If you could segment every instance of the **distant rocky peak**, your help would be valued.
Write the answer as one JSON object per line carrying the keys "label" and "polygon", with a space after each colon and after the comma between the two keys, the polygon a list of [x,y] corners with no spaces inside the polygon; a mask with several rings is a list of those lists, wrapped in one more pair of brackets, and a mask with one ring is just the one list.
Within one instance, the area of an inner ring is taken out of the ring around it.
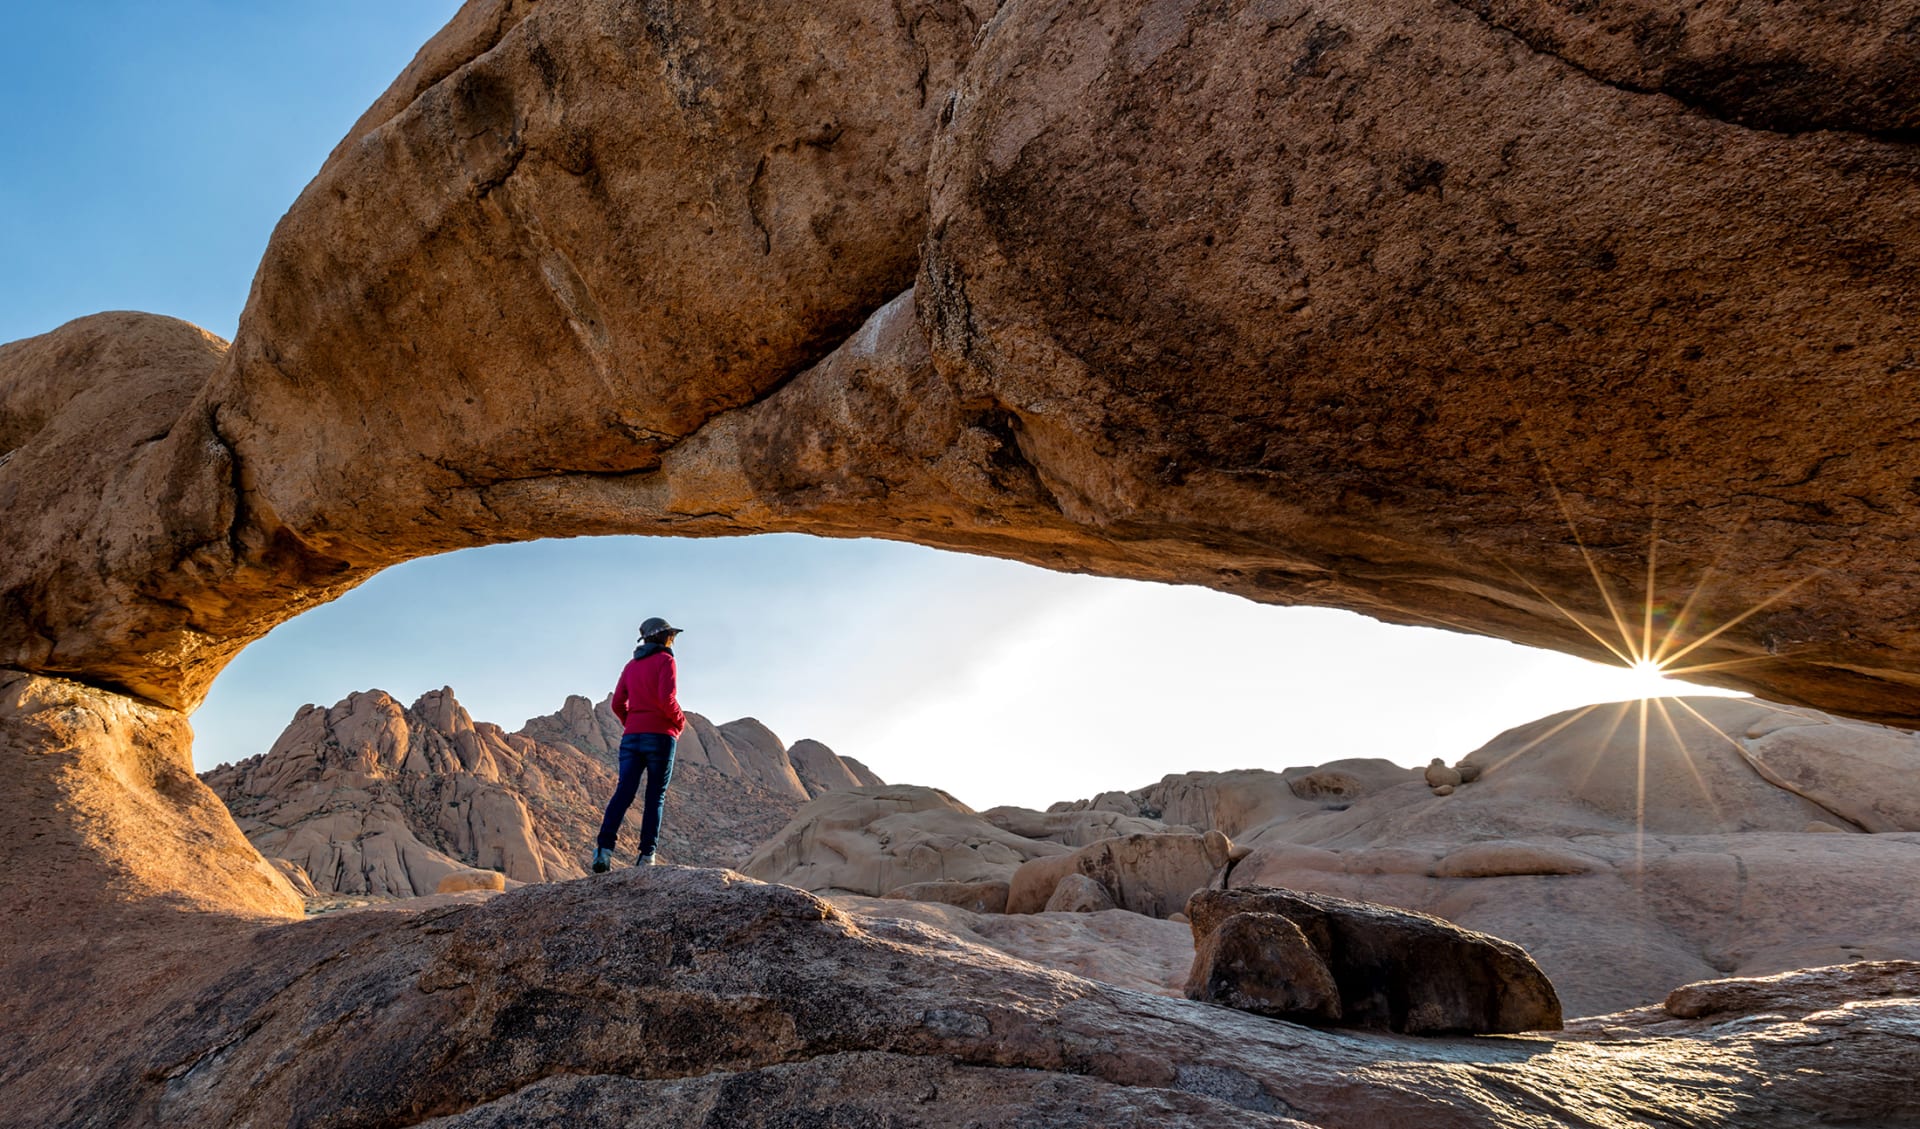
{"label": "distant rocky peak", "polygon": [[425,692],[410,709],[409,713],[435,730],[450,737],[461,732],[471,732],[474,728],[474,722],[470,714],[457,700],[451,686],[444,686],[439,690]]}
{"label": "distant rocky peak", "polygon": [[611,710],[610,695],[596,704],[584,696],[576,694],[568,696],[558,712],[529,719],[517,734],[550,745],[569,745],[608,764],[617,764],[617,750],[623,727]]}
{"label": "distant rocky peak", "polygon": [[[717,725],[699,713],[688,711],[688,726],[678,741],[677,756],[679,763],[706,767],[802,803],[831,790],[884,783],[862,764],[839,756],[821,742],[805,738],[789,748],[769,726],[756,718],[744,717]],[[557,712],[529,719],[516,735],[550,745],[567,745],[614,766],[624,726],[612,713],[609,696],[594,704],[581,695],[570,695]]]}
{"label": "distant rocky peak", "polygon": [[[614,783],[622,728],[607,702],[570,694],[555,713],[532,718],[516,734],[471,716],[448,686],[424,693],[408,708],[377,688],[352,693],[330,708],[302,706],[270,752],[206,773],[207,784],[232,807],[245,835],[264,853],[298,870],[315,889],[330,894],[406,895],[432,893],[443,876],[464,867],[497,870],[515,882],[581,876]],[[822,792],[880,781],[856,762],[844,761],[819,741],[799,741],[790,753],[768,726],[748,717],[719,726],[692,712],[679,746],[670,819],[662,833],[663,854],[675,862],[731,865],[742,860],[804,804]],[[629,819],[627,850],[639,825]]]}

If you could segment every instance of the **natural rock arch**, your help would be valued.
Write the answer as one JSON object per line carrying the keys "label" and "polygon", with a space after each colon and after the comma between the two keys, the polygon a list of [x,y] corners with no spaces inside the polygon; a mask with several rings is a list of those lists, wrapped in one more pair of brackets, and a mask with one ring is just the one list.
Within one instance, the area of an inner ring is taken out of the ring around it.
{"label": "natural rock arch", "polygon": [[[1682,623],[1705,680],[1880,721],[1920,720],[1912,435],[1920,410],[1908,391],[1917,163],[1900,119],[1802,134],[1768,127],[1764,107],[1723,112],[1595,81],[1593,60],[1563,61],[1438,0],[1378,9],[1331,3],[1198,11],[1008,4],[973,47],[989,5],[856,3],[775,13],[707,3],[665,16],[582,2],[468,5],[357,125],[277,228],[231,350],[165,320],[107,314],[7,348],[1,661],[190,708],[231,654],[275,623],[401,559],[489,541],[620,531],[719,534],[781,529],[894,537],[1077,569],[1203,583],[1264,600],[1340,606],[1602,656],[1619,635],[1576,534],[1638,637],[1643,598]],[[1794,121],[1819,120],[1837,96],[1813,81],[1791,89]],[[1733,65],[1759,40],[1693,38]],[[1882,70],[1911,49],[1866,37]]]}
{"label": "natural rock arch", "polygon": [[[780,530],[892,537],[1074,569],[1206,584],[1261,600],[1334,605],[1593,654],[1639,643],[1642,601],[1679,623],[1701,679],[1895,724],[1920,719],[1914,434],[1920,407],[1908,390],[1919,166],[1902,118],[1796,133],[1767,119],[1792,94],[1792,121],[1824,121],[1837,96],[1813,79],[1729,111],[1597,79],[1615,56],[1559,58],[1440,0],[1173,8],[861,0],[769,10],[714,1],[668,11],[576,0],[470,3],[358,123],[276,229],[232,347],[170,318],[103,314],[0,349],[0,507],[8,516],[0,573],[0,666],[135,695],[134,709],[190,709],[233,653],[280,621],[406,558],[487,542],[618,531],[707,535]],[[1686,42],[1736,64],[1776,40],[1751,29]],[[1912,48],[1846,25],[1862,57],[1895,69]],[[1824,30],[1792,48],[1825,58]]]}
{"label": "natural rock arch", "polygon": [[[0,567],[0,667],[126,693],[168,727],[248,640],[394,562],[482,542],[610,532],[871,534],[1091,571],[1206,584],[1266,601],[1325,604],[1599,655],[1638,644],[1642,602],[1678,624],[1701,679],[1895,724],[1920,720],[1914,435],[1920,406],[1909,391],[1919,164],[1896,107],[1838,102],[1848,82],[1810,77],[1744,101],[1736,83],[1692,104],[1601,34],[1554,56],[1531,7],[1485,19],[1436,0],[1179,8],[1047,1],[681,6],[475,0],[436,37],[339,146],[275,231],[232,347],[170,318],[103,314],[0,349],[0,510],[8,515]],[[1863,75],[1899,72],[1911,55],[1891,8],[1845,31]],[[1780,49],[1765,26],[1686,39],[1731,67]],[[1796,50],[1826,67],[1838,41],[1802,12]]]}

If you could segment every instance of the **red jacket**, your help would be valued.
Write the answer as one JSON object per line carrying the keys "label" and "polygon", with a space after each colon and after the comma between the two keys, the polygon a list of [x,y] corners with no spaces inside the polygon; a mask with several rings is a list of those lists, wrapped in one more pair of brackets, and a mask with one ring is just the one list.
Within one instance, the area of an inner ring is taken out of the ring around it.
{"label": "red jacket", "polygon": [[677,738],[685,730],[686,718],[677,700],[677,666],[671,651],[662,650],[628,662],[622,672],[612,695],[611,710],[623,721],[623,733],[664,733]]}

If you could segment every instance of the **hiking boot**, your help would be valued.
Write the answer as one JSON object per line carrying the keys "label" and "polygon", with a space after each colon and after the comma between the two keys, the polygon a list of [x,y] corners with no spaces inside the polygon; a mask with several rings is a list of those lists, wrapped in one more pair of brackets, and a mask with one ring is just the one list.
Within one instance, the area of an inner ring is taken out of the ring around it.
{"label": "hiking boot", "polygon": [[650,852],[639,855],[636,861],[636,866],[649,867],[656,865],[656,855]]}
{"label": "hiking boot", "polygon": [[613,857],[613,850],[605,848],[597,848],[594,854],[591,867],[593,873],[605,873],[609,871]]}

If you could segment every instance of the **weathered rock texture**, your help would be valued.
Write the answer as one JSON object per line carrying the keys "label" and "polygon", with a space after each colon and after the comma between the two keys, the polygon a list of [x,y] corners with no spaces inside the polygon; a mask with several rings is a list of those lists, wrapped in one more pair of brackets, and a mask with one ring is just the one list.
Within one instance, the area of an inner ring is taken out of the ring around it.
{"label": "weathered rock texture", "polygon": [[762,844],[740,869],[751,876],[819,892],[842,892],[876,897],[902,887],[926,883],[1005,882],[1022,863],[1037,857],[1069,854],[1064,847],[1046,840],[1031,840],[999,828],[939,789],[907,785],[891,785],[834,791],[800,808],[789,824]]}
{"label": "weathered rock texture", "polygon": [[443,878],[476,868],[493,870],[519,883],[583,874],[576,845],[538,827],[530,801],[534,797],[565,822],[577,822],[591,809],[593,793],[612,790],[603,766],[525,739],[515,743],[495,725],[476,723],[447,687],[424,695],[409,709],[379,690],[354,693],[330,709],[304,705],[268,753],[207,772],[205,781],[228,805],[241,829],[262,854],[297,865],[320,893],[413,896],[438,892]]}
{"label": "weathered rock texture", "polygon": [[1069,854],[1050,855],[1024,863],[1010,876],[1009,913],[1031,913],[1046,908],[1062,880],[1077,874],[1091,880],[1121,908],[1160,918],[1183,909],[1194,892],[1222,881],[1233,844],[1216,829],[1204,835],[1192,833],[1142,833],[1098,841]]}
{"label": "weathered rock texture", "polygon": [[1053,818],[1125,820],[1132,817],[1163,821],[1172,827],[1219,831],[1235,839],[1254,839],[1269,825],[1324,810],[1349,806],[1364,796],[1420,778],[1419,773],[1384,759],[1343,759],[1319,766],[1296,766],[1277,772],[1261,769],[1170,774],[1156,784],[1129,792],[1108,792],[1095,799],[1057,803],[1049,809]]}
{"label": "weathered rock texture", "polygon": [[889,891],[884,895],[885,899],[938,903],[958,907],[976,914],[1002,914],[1006,912],[1009,884],[1001,881],[971,881],[937,880],[907,884]]}
{"label": "weathered rock texture", "polygon": [[1341,991],[1325,958],[1294,921],[1276,912],[1238,911],[1216,921],[1209,932],[1195,941],[1195,958],[1184,990],[1189,998],[1295,1022],[1332,1023],[1342,1019]]}
{"label": "weathered rock texture", "polygon": [[286,878],[247,843],[215,795],[192,772],[189,750],[192,730],[180,714],[63,681],[6,671],[0,674],[0,751],[7,757],[0,797],[0,901],[8,910],[3,961],[22,960],[22,950],[56,949],[79,960],[95,945],[140,945],[142,930],[202,913],[268,918],[299,914],[302,902]]}
{"label": "weathered rock texture", "polygon": [[[1179,539],[1193,573],[1212,554],[1219,584],[1276,600],[1338,603],[1392,619],[1455,624],[1603,656],[1587,627],[1619,646],[1641,643],[1641,603],[1677,610],[1697,591],[1679,635],[1689,641],[1767,603],[1682,662],[1739,660],[1704,677],[1868,718],[1915,720],[1916,672],[1915,559],[1897,547],[1920,535],[1910,435],[1920,415],[1908,375],[1920,233],[1908,90],[1920,59],[1909,6],[1784,5],[1736,19],[1727,4],[1696,13],[1625,0],[1572,11],[1550,3],[1322,2],[1207,7],[1039,0],[1006,7],[965,72],[933,162],[930,237],[917,296],[938,371],[1006,414],[1034,495],[1118,542]],[[1575,536],[1625,611],[1616,625]]]}
{"label": "weathered rock texture", "polygon": [[1097,880],[1079,872],[1066,874],[1057,882],[1042,907],[1043,912],[1089,913],[1119,908],[1107,886]]}
{"label": "weathered rock texture", "polygon": [[[1261,1012],[1420,1035],[1503,1033],[1560,1028],[1562,1009],[1552,984],[1521,946],[1429,916],[1372,904],[1286,890],[1252,887],[1198,892],[1187,906],[1197,952],[1187,995],[1235,1005],[1253,989],[1264,988]],[[1295,952],[1292,963],[1302,976],[1299,996],[1273,995],[1275,966],[1250,967],[1248,958],[1264,938]],[[1304,942],[1328,974],[1323,981],[1296,947]],[[1337,1007],[1324,997],[1327,985],[1337,987]]]}
{"label": "weathered rock texture", "polygon": [[1845,1002],[1876,999],[1920,999],[1920,961],[1871,962],[1779,974],[1771,977],[1704,981],[1677,987],[1661,1005],[1668,1014],[1681,1019],[1787,1012],[1805,1004],[1812,990],[1823,991],[1831,1002],[1827,1006],[1837,1006]]}
{"label": "weathered rock texture", "polygon": [[[717,1],[656,18],[593,0],[510,7],[476,0],[358,124],[276,229],[231,351],[164,319],[105,314],[5,348],[0,506],[17,515],[0,566],[0,663],[119,687],[189,707],[232,652],[284,618],[399,560],[467,545],[559,533],[808,531],[889,536],[1485,631],[1589,654],[1639,641],[1639,605],[1689,610],[1673,627],[1701,677],[1872,719],[1920,720],[1909,434],[1920,410],[1905,393],[1916,158],[1898,118],[1904,23],[1805,5],[1614,56],[1631,2],[1574,36],[1545,14],[1402,0],[1386,7],[1302,0],[1271,9],[1008,3],[975,41],[988,4],[854,0],[768,12]],[[1780,132],[1752,122],[1838,122],[1865,113],[1876,129]],[[1816,44],[1797,79],[1782,41]],[[141,383],[138,410],[107,391]]]}
{"label": "weathered rock texture", "polygon": [[[406,708],[379,690],[353,694],[329,710],[305,705],[268,753],[206,773],[206,781],[234,813],[242,832],[269,859],[290,863],[320,895],[414,896],[440,892],[448,876],[479,867],[521,883],[582,876],[616,778],[620,726],[605,701],[596,707],[573,695],[558,713],[530,720],[518,734],[473,719],[445,687]],[[671,862],[694,865],[731,865],[793,815],[811,795],[777,736],[753,718],[716,726],[692,713],[688,733],[680,744],[660,851]],[[873,776],[816,741],[803,754],[819,787]],[[638,821],[629,819],[624,841],[630,846]]]}
{"label": "weathered rock texture", "polygon": [[1175,998],[1184,998],[1184,988],[1193,959],[1193,942],[1188,926],[1111,908],[1099,911],[1010,915],[1000,911],[980,912],[968,907],[934,901],[878,900],[836,893],[827,899],[860,921],[882,919],[911,922],[999,951],[1018,960],[1101,982]]}
{"label": "weathered rock texture", "polygon": [[990,6],[869,0],[773,9],[721,0],[652,14],[595,0],[518,4],[474,0],[357,126],[276,227],[231,350],[223,357],[161,355],[127,339],[123,318],[80,322],[0,355],[4,382],[94,390],[141,367],[166,371],[143,420],[99,394],[0,425],[12,457],[0,473],[0,508],[36,518],[10,527],[0,566],[0,663],[124,687],[170,706],[192,706],[223,662],[273,623],[401,559],[487,541],[640,526],[590,504],[542,514],[489,508],[491,487],[552,477],[647,474],[670,447],[717,413],[756,400],[820,358],[912,280],[927,211],[926,166],[941,105]]}
{"label": "weathered rock texture", "polygon": [[[193,953],[147,952],[91,966],[102,987],[164,971],[151,990],[77,1016],[72,1008],[27,1012],[9,1031],[19,1052],[0,1062],[11,1117],[25,1124],[181,1125],[272,1124],[511,1124],[509,1116],[589,1118],[664,1092],[667,1111],[649,1124],[712,1124],[697,1103],[704,1095],[731,1111],[756,1096],[763,1124],[829,1119],[828,1109],[909,1112],[920,1125],[961,1124],[983,1073],[1006,1081],[1000,1124],[1017,1124],[1011,1106],[1052,1112],[1051,1124],[1129,1124],[1128,1105],[1182,1125],[1427,1126],[1630,1124],[1662,1111],[1690,1111],[1696,1122],[1769,1127],[1876,1117],[1893,1124],[1920,1116],[1909,1081],[1920,1066],[1914,1000],[1884,999],[1806,1015],[1632,1038],[1420,1040],[1320,1031],[1086,980],[1016,960],[1005,952],[897,918],[852,917],[805,893],[704,869],[637,868],[590,880],[523,887],[478,905],[428,900],[280,926],[194,920]],[[87,1069],[61,1076],[53,1063],[87,1054]],[[950,1093],[938,1081],[971,1079]]]}

